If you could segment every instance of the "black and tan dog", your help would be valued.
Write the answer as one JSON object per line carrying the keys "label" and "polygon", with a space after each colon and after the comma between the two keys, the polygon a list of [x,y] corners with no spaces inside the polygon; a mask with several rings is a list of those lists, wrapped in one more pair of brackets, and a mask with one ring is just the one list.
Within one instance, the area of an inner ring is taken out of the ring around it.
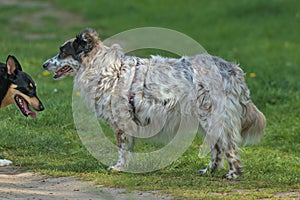
{"label": "black and tan dog", "polygon": [[[9,55],[7,58],[6,63],[0,63],[0,107],[2,108],[7,106],[11,104],[15,104],[23,115],[27,117],[27,116],[31,116],[32,118],[36,118],[36,113],[29,109],[29,105],[33,107],[34,110],[39,111],[44,110],[44,106],[37,96],[36,91],[36,86],[34,82],[30,76],[24,72],[23,72],[20,64],[17,59],[13,56]],[[7,160],[0,160],[0,166],[6,165],[12,163]]]}

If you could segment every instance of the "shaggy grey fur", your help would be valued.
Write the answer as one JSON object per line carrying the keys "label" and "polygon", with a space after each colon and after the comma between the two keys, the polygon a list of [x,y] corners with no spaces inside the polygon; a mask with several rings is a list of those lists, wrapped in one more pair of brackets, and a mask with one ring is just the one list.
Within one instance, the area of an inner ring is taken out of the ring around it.
{"label": "shaggy grey fur", "polygon": [[[207,169],[197,171],[204,174],[209,168],[212,173],[217,171],[225,155],[229,165],[229,172],[225,174],[224,178],[233,179],[241,175],[241,162],[238,156],[239,146],[243,143],[259,141],[264,132],[266,121],[264,116],[251,101],[249,91],[244,80],[244,73],[238,65],[226,61],[220,58],[205,53],[189,57],[183,57],[179,59],[154,56],[148,59],[126,56],[118,45],[106,46],[100,41],[97,32],[91,29],[85,29],[77,37],[67,41],[61,47],[58,55],[48,60],[44,64],[45,69],[56,72],[55,78],[60,78],[69,75],[75,75],[74,83],[89,106],[98,116],[110,124],[116,135],[119,152],[119,159],[116,165],[109,167],[113,170],[120,171],[126,170],[129,161],[124,152],[132,149],[131,136],[138,137],[150,137],[152,133],[143,128],[150,124],[154,124],[153,128],[160,127],[164,124],[172,130],[178,123],[178,118],[182,115],[191,115],[198,120],[205,137],[205,143],[209,146],[211,153],[211,161]],[[177,105],[180,105],[184,113],[179,114]]]}

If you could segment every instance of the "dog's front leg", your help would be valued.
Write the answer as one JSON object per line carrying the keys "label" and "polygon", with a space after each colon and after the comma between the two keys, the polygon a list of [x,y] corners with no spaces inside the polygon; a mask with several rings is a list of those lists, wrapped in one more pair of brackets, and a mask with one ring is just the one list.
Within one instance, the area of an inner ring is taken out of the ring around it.
{"label": "dog's front leg", "polygon": [[117,172],[122,171],[126,171],[131,153],[132,153],[134,144],[134,138],[131,136],[125,134],[124,131],[120,130],[119,129],[116,133],[117,144],[118,148],[118,159],[117,163],[113,166],[109,167],[109,170]]}
{"label": "dog's front leg", "polygon": [[118,159],[117,163],[113,166],[110,166],[108,169],[112,171],[118,172],[119,171],[124,171],[124,168],[125,170],[127,163],[126,165],[125,151],[124,147],[125,145],[126,139],[125,141],[124,131],[120,130],[116,130],[118,131],[115,131],[117,144],[118,150]]}

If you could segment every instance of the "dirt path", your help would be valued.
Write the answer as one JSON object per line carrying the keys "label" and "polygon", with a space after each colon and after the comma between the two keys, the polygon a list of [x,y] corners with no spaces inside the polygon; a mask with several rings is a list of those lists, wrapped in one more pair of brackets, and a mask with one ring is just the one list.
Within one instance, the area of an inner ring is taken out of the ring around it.
{"label": "dirt path", "polygon": [[[168,195],[162,195],[157,191],[146,192],[138,191],[133,191],[127,193],[125,189],[115,188],[106,188],[100,185],[96,185],[92,182],[82,181],[78,179],[70,177],[61,177],[55,178],[26,171],[22,171],[20,168],[12,166],[6,166],[4,167],[0,167],[0,199],[3,200],[76,200],[169,200],[173,198]],[[300,195],[299,191],[291,191],[287,192],[279,192],[274,194],[273,198],[284,199],[300,199]],[[221,193],[212,193],[219,197],[231,194]],[[235,190],[231,192],[247,193],[247,190]]]}
{"label": "dirt path", "polygon": [[109,188],[105,188],[99,185],[96,185],[91,182],[81,181],[77,179],[69,177],[64,177],[54,178],[25,171],[23,171],[16,167],[10,166],[0,167],[0,199],[3,200],[9,199],[10,200],[14,199],[35,200],[39,199],[46,200],[53,200],[51,199],[60,200],[60,199],[67,200],[94,200],[135,199],[152,199],[171,199],[171,196],[163,196],[154,191],[152,193],[148,192],[134,191],[129,193],[125,192],[125,189]]}

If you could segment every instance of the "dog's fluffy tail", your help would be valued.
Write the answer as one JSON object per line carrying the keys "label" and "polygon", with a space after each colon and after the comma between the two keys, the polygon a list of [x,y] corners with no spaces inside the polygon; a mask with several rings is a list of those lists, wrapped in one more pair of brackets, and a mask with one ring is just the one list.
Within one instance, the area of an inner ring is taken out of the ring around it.
{"label": "dog's fluffy tail", "polygon": [[250,102],[246,104],[246,112],[244,115],[242,119],[242,129],[241,133],[243,140],[244,145],[248,144],[253,144],[259,141],[263,135],[265,130],[266,124],[266,119],[262,112],[261,113],[251,100]]}

